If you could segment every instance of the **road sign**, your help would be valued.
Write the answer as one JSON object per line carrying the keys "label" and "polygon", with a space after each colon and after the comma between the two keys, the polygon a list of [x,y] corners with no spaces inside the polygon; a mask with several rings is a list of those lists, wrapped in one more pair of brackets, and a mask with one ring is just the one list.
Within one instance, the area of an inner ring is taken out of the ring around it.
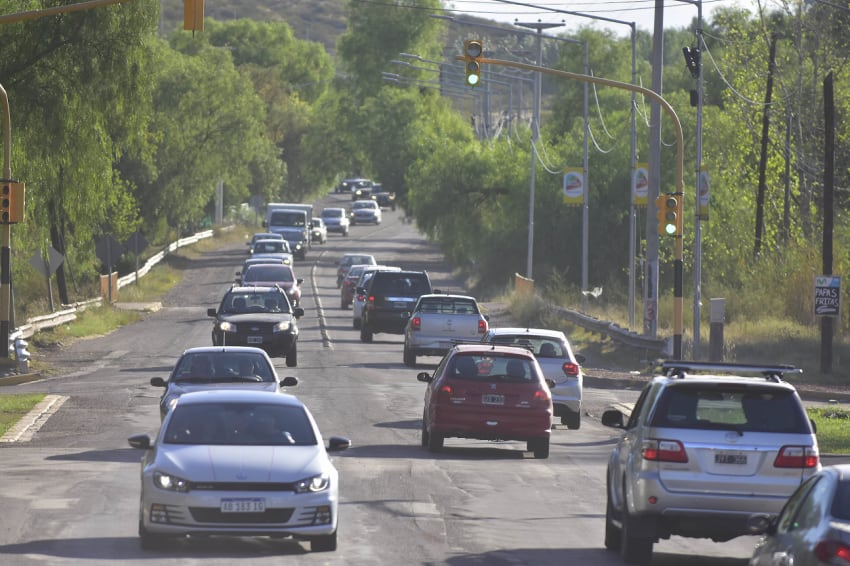
{"label": "road sign", "polygon": [[817,316],[823,316],[838,317],[840,312],[840,276],[823,275],[814,277],[814,314]]}

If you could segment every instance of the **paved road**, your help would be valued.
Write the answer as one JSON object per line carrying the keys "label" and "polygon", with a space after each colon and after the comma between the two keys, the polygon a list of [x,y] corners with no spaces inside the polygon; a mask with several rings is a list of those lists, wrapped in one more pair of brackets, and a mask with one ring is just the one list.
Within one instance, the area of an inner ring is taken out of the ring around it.
{"label": "paved road", "polygon": [[[298,368],[290,368],[277,359],[280,376],[296,375],[302,380],[294,392],[312,409],[325,436],[340,434],[352,438],[353,448],[334,457],[341,474],[340,546],[338,552],[310,554],[309,545],[289,540],[218,539],[185,541],[158,553],[143,553],[137,539],[139,452],[128,447],[125,438],[136,433],[155,433],[159,423],[157,403],[161,390],[147,384],[152,376],[165,376],[183,348],[209,344],[211,323],[205,309],[216,305],[246,253],[242,242],[182,263],[184,281],[163,300],[163,308],[138,323],[104,337],[76,342],[47,356],[60,371],[55,377],[8,388],[15,392],[39,391],[63,397],[64,403],[29,440],[0,447],[0,474],[5,484],[0,496],[0,565],[123,563],[231,565],[235,562],[309,564],[391,564],[454,565],[547,564],[616,565],[620,559],[603,549],[605,460],[617,433],[598,424],[599,413],[612,402],[633,402],[638,390],[587,388],[584,420],[580,431],[555,428],[549,460],[536,460],[523,451],[524,444],[448,439],[444,453],[432,455],[419,446],[423,388],[415,373],[434,369],[437,359],[424,357],[416,370],[403,366],[401,336],[377,334],[373,344],[362,344],[351,323],[351,310],[340,310],[334,261],[345,252],[361,250],[374,254],[381,263],[428,270],[439,288],[463,291],[436,249],[425,244],[412,225],[401,223],[399,213],[387,212],[380,226],[356,226],[347,239],[336,235],[295,265],[305,283]],[[675,539],[658,543],[654,566],[743,566],[755,539],[743,538],[720,545],[705,540]],[[325,201],[347,204],[343,196],[329,195]]]}

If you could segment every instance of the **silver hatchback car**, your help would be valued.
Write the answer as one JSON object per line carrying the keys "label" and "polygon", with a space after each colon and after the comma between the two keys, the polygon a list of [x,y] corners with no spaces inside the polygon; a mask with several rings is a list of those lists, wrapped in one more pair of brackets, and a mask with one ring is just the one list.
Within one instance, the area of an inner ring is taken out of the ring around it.
{"label": "silver hatchback car", "polygon": [[580,365],[585,361],[585,356],[574,354],[564,332],[555,330],[536,328],[519,328],[506,327],[489,329],[481,339],[485,342],[526,347],[534,354],[544,374],[545,379],[555,383],[551,388],[554,416],[560,417],[561,423],[572,429],[579,429],[581,422],[581,408],[583,389],[583,376]]}
{"label": "silver hatchback car", "polygon": [[619,552],[626,563],[649,564],[654,542],[674,535],[693,538],[707,538],[721,542],[752,533],[747,521],[753,513],[777,514],[797,487],[821,468],[815,430],[794,387],[781,379],[783,374],[800,371],[792,366],[766,366],[678,361],[663,362],[663,373],[645,386],[628,418],[618,409],[604,411],[601,424],[624,430],[609,458],[607,469],[607,491],[605,547]]}

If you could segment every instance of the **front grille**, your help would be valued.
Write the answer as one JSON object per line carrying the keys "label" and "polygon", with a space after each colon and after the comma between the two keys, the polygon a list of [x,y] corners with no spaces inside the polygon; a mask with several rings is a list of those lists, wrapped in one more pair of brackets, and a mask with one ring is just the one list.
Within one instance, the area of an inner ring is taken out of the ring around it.
{"label": "front grille", "polygon": [[191,483],[189,487],[191,491],[279,491],[294,492],[295,488],[294,484],[290,482],[268,483],[252,483],[230,482],[201,482],[197,483]]}
{"label": "front grille", "polygon": [[194,520],[199,523],[254,524],[280,524],[288,522],[294,511],[292,508],[274,509],[267,509],[262,513],[222,513],[219,508],[190,507],[189,510]]}

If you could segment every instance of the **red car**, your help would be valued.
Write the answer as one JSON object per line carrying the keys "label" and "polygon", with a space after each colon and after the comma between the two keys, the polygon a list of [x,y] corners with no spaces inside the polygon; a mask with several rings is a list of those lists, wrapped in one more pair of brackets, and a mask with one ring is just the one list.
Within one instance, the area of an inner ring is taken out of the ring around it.
{"label": "red car", "polygon": [[285,291],[290,302],[293,307],[299,306],[301,299],[301,283],[303,283],[303,278],[296,278],[293,270],[290,265],[277,264],[258,264],[249,266],[242,272],[241,279],[241,286],[279,286]]}
{"label": "red car", "polygon": [[340,308],[345,309],[352,305],[354,298],[356,286],[363,272],[368,268],[374,268],[374,264],[357,264],[349,267],[340,288]]}
{"label": "red car", "polygon": [[421,441],[431,452],[439,452],[443,447],[445,439],[449,437],[488,440],[524,440],[535,458],[548,458],[553,410],[550,389],[533,354],[526,349],[518,347],[477,344],[457,344],[445,355],[432,376],[425,372],[417,374],[417,379],[428,384],[425,394]]}

